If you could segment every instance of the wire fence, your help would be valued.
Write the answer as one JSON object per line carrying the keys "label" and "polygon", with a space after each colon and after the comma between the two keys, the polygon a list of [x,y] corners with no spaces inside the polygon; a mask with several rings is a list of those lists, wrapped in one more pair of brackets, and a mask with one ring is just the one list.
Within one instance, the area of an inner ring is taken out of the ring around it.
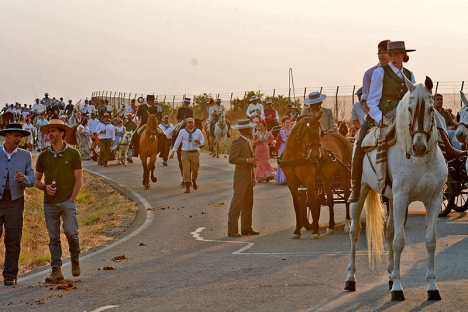
{"label": "wire fence", "polygon": [[[324,101],[323,106],[332,109],[336,120],[350,121],[351,115],[352,105],[358,101],[357,96],[354,94],[361,85],[350,85],[352,86],[306,87],[290,89],[269,89],[253,90],[241,92],[222,93],[208,92],[201,93],[209,97],[222,99],[224,105],[229,110],[234,110],[233,101],[244,99],[252,93],[261,95],[261,99],[271,98],[274,99],[279,96],[290,98],[293,103],[298,99],[302,104],[302,100],[307,96],[309,92],[317,91],[328,96]],[[168,95],[152,93],[128,93],[113,91],[96,91],[92,93],[93,102],[97,103],[101,100],[108,100],[113,107],[118,108],[124,102],[127,106],[134,99],[144,101],[147,94],[153,94],[160,104],[168,106],[172,111],[181,106],[185,97],[196,98],[197,94],[192,95],[188,94]],[[444,109],[451,109],[455,113],[459,111],[462,106],[459,91],[463,91],[464,85],[464,81],[449,82],[435,82],[434,87],[433,94],[439,93],[444,96]],[[273,102],[273,107],[278,109]],[[195,101],[194,105],[198,105]]]}

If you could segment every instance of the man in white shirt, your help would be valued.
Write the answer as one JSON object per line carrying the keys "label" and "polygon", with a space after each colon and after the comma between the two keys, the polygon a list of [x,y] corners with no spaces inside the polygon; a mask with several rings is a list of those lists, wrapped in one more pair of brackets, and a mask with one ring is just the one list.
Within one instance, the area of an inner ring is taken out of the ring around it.
{"label": "man in white shirt", "polygon": [[252,102],[248,106],[246,114],[252,120],[253,118],[258,117],[261,119],[264,119],[264,111],[263,106],[261,103],[257,103],[258,99],[258,97],[256,96],[252,96],[250,101]]}
{"label": "man in white shirt", "polygon": [[98,124],[96,130],[99,135],[100,147],[99,165],[106,167],[108,167],[108,161],[110,157],[111,149],[111,145],[112,141],[115,141],[115,130],[114,126],[110,121],[110,114],[106,112],[103,116],[103,120]]}
{"label": "man in white shirt", "polygon": [[[174,129],[174,125],[173,125],[169,122],[169,118],[166,114],[163,118],[163,122],[159,124],[159,128],[165,133],[166,137],[164,144],[162,144],[163,148],[160,153],[160,155],[163,159],[163,165],[167,167],[167,162],[169,154],[169,152],[172,140],[172,130]],[[157,144],[160,146],[162,145]]]}
{"label": "man in white shirt", "polygon": [[97,119],[96,118],[96,113],[92,112],[91,115],[91,117],[88,122],[88,127],[90,131],[93,135],[97,133],[97,125],[99,124],[99,120]]}
{"label": "man in white shirt", "polygon": [[196,181],[197,180],[200,163],[200,148],[204,143],[204,137],[200,129],[195,128],[194,121],[192,117],[186,118],[187,127],[179,131],[178,136],[174,144],[170,157],[170,159],[173,159],[175,153],[182,143],[182,149],[181,154],[183,170],[183,176],[186,188],[185,193],[190,193],[190,181],[192,181],[193,189],[197,190],[198,187]]}
{"label": "man in white shirt", "polygon": [[83,115],[84,116],[88,116],[90,115],[92,111],[92,107],[89,105],[89,101],[87,100],[85,100],[85,103],[81,105],[81,107],[80,109]]}

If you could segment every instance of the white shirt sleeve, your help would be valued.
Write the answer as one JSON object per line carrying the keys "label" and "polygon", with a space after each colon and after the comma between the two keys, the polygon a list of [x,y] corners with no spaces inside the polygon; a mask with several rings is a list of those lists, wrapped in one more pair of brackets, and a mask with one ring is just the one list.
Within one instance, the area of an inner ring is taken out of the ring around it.
{"label": "white shirt sleeve", "polygon": [[370,88],[369,93],[367,100],[367,104],[370,110],[369,114],[376,122],[380,122],[382,118],[382,114],[379,107],[379,103],[382,96],[383,81],[384,75],[384,71],[382,67],[378,67],[380,68],[375,69],[372,76]]}

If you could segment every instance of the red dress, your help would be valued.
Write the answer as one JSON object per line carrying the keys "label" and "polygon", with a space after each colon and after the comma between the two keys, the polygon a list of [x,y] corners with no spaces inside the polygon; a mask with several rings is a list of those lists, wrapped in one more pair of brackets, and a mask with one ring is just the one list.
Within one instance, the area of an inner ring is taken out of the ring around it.
{"label": "red dress", "polygon": [[269,132],[265,132],[263,136],[258,131],[254,136],[253,140],[253,144],[256,145],[255,151],[255,155],[258,159],[257,166],[255,172],[255,177],[258,182],[267,181],[274,179],[275,171],[272,167],[269,160],[269,147],[274,139],[273,135]]}

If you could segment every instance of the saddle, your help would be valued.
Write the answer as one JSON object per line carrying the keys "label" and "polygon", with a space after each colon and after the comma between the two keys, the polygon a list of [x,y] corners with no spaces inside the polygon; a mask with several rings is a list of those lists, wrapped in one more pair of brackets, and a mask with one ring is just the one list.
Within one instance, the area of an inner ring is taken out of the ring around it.
{"label": "saddle", "polygon": [[386,145],[391,146],[395,144],[397,139],[396,136],[396,125],[395,118],[391,118],[386,126],[381,128],[377,127],[372,127],[367,133],[362,142],[361,146],[363,150],[367,153],[377,148],[379,139],[381,134],[386,136]]}

